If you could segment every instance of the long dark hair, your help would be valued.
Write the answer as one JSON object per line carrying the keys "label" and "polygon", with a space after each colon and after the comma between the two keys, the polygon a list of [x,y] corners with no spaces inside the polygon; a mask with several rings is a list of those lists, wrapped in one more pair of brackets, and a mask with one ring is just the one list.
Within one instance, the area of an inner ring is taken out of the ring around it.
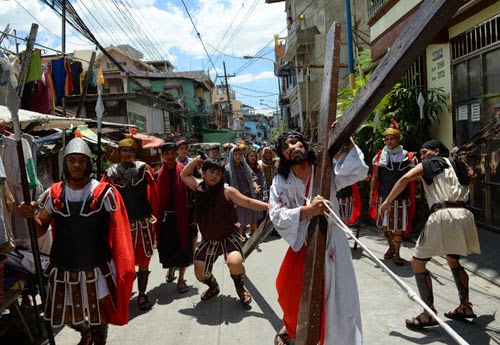
{"label": "long dark hair", "polygon": [[316,156],[313,150],[309,150],[309,146],[303,134],[299,132],[295,131],[291,131],[282,133],[275,141],[275,150],[278,155],[280,159],[278,168],[277,173],[286,179],[289,175],[291,170],[292,165],[290,161],[283,156],[282,148],[286,141],[291,138],[295,138],[303,144],[305,151],[305,160],[309,161],[312,165],[316,163]]}

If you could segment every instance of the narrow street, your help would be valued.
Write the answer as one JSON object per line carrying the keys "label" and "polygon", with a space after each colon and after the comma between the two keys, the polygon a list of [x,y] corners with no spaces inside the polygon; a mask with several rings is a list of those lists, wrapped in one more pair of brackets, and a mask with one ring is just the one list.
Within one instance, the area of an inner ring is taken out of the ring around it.
{"label": "narrow street", "polygon": [[[178,294],[175,283],[165,283],[164,278],[166,271],[161,268],[155,256],[152,261],[152,271],[149,287],[150,298],[157,302],[150,312],[140,312],[136,304],[136,285],[130,309],[130,323],[125,327],[110,327],[108,344],[115,345],[161,344],[166,345],[195,344],[226,345],[238,343],[246,345],[263,344],[273,344],[274,336],[281,325],[281,314],[274,285],[276,274],[287,248],[284,241],[272,234],[246,261],[247,286],[254,299],[249,308],[242,307],[237,298],[231,278],[221,259],[215,265],[214,273],[221,287],[221,294],[208,302],[201,302],[199,295],[206,287],[194,279],[192,268],[188,270],[187,281],[191,291],[183,295]],[[364,343],[369,345],[432,344],[454,344],[453,340],[438,326],[419,332],[408,330],[404,324],[404,318],[418,315],[420,307],[409,300],[406,295],[390,277],[384,273],[359,248],[352,251],[359,287],[363,321]],[[498,255],[494,255],[498,236],[485,230],[479,230],[483,254],[472,256],[463,262],[470,275],[470,293],[475,313],[479,316],[472,322],[445,321],[471,345],[500,344],[500,321],[495,317],[500,305],[500,295]],[[433,277],[436,306],[440,317],[447,311],[456,307],[458,298],[451,273],[447,268],[445,258],[437,257],[430,262],[429,267]],[[380,258],[386,249],[384,240],[374,228],[363,227],[361,231],[361,241]],[[415,282],[409,264],[398,268],[390,261],[384,262],[417,293]],[[80,340],[75,331],[66,327],[56,331],[56,344],[75,344]],[[28,344],[21,327],[17,327],[14,337],[8,337],[4,344]],[[410,258],[413,242],[405,242],[402,251],[404,259]]]}

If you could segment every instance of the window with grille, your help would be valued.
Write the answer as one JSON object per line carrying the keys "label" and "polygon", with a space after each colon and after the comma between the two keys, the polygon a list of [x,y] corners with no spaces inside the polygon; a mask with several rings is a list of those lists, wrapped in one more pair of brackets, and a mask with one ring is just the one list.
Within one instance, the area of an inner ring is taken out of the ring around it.
{"label": "window with grille", "polygon": [[450,41],[452,58],[454,60],[474,53],[480,50],[491,46],[500,41],[500,15],[498,15],[469,30],[454,38]]}

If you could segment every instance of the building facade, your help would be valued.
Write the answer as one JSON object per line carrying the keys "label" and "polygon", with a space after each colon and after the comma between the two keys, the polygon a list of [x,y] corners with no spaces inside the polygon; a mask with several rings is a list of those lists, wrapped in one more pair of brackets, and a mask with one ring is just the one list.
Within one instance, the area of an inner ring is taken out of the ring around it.
{"label": "building facade", "polygon": [[[283,115],[283,129],[297,129],[305,132],[310,138],[314,137],[317,130],[317,121],[320,105],[326,37],[330,28],[335,21],[341,23],[341,42],[340,79],[339,83],[341,87],[349,85],[348,72],[348,58],[346,26],[346,1],[318,0],[314,1],[302,0],[266,0],[267,3],[284,2],[287,19],[287,37],[276,37],[275,51],[278,67],[277,72],[281,85],[280,103]],[[361,1],[351,1],[351,12],[353,39],[355,49],[354,54],[358,51],[368,47],[369,39],[369,29],[366,23],[367,11],[366,4]]]}
{"label": "building facade", "polygon": [[[500,66],[498,62],[500,58],[500,2],[488,0],[472,0],[461,7],[442,31],[437,33],[431,44],[427,46],[412,68],[415,75],[419,73],[422,87],[427,88],[441,87],[449,94],[448,103],[432,128],[432,137],[440,139],[449,146],[462,145],[468,142],[495,117],[500,116]],[[479,176],[479,181],[474,185],[470,201],[470,208],[474,211],[477,221],[500,232],[500,154],[500,137],[478,147],[474,167]],[[375,62],[381,59],[421,5],[422,0],[372,0],[367,2],[369,18],[372,58]]]}

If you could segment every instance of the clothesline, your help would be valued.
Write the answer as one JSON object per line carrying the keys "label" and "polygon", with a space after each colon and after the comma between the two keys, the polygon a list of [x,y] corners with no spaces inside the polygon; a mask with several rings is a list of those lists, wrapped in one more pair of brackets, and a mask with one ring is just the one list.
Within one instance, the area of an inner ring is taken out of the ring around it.
{"label": "clothesline", "polygon": [[[35,42],[34,45],[41,48],[55,52],[61,55],[68,56],[72,58],[73,59],[89,63],[91,62],[89,61],[81,58],[75,57],[70,53],[63,53],[62,51],[52,48],[46,46]],[[9,33],[4,31],[0,30],[0,34],[4,34],[11,37],[19,39],[27,42],[27,38],[23,38]],[[13,52],[9,50],[2,47],[0,47],[1,48],[6,51],[13,53]]]}

